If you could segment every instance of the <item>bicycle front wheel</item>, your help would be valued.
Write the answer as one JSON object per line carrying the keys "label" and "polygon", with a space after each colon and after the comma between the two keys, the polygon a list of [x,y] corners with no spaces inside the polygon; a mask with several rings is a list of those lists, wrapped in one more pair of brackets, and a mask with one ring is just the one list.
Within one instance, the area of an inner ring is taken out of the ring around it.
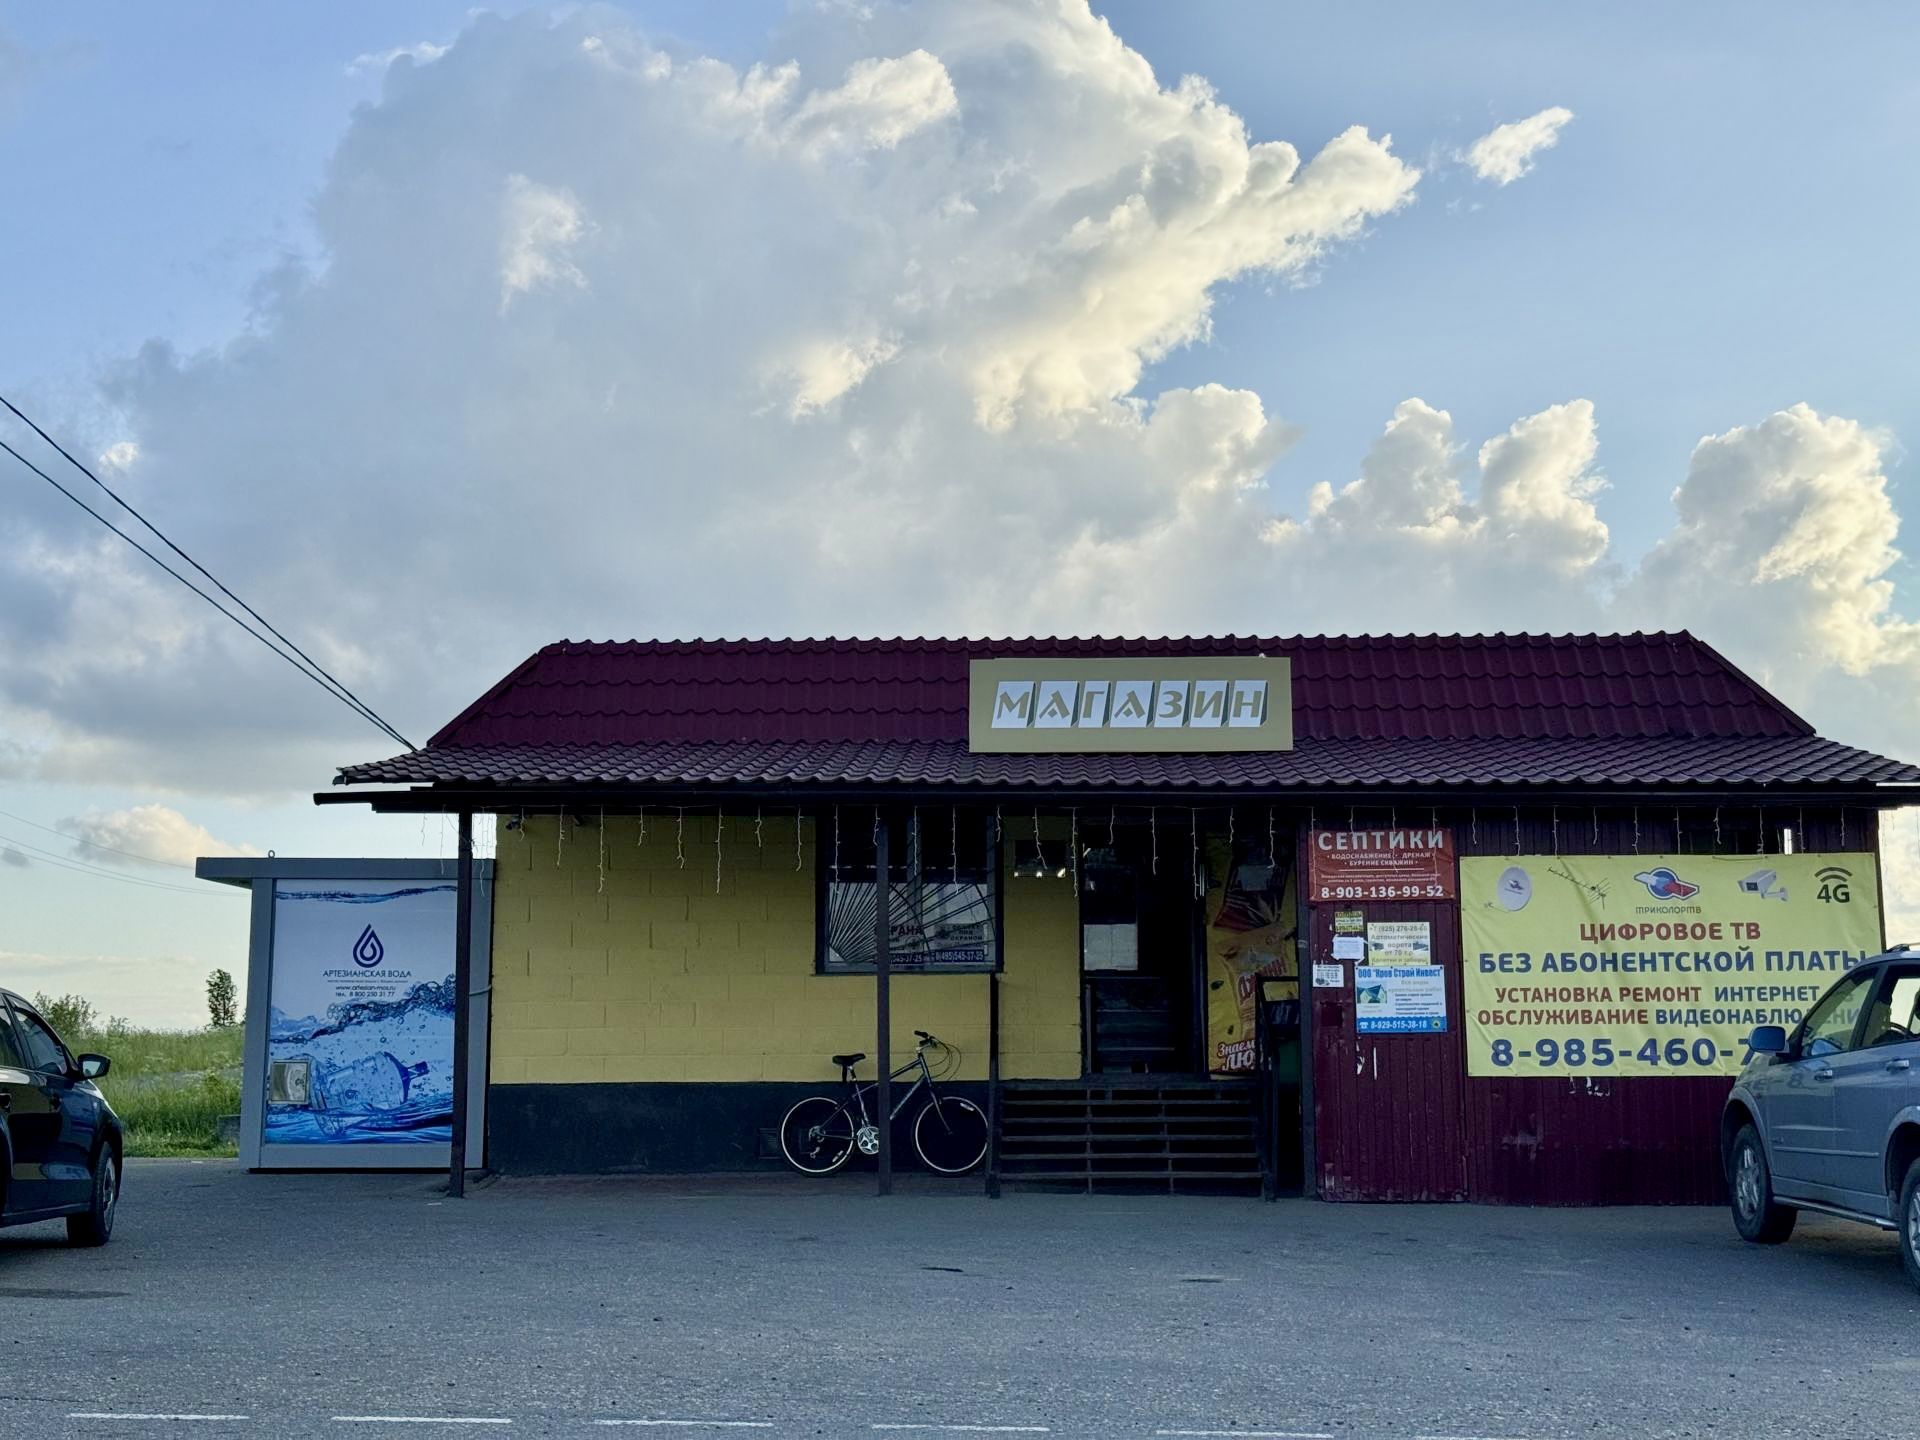
{"label": "bicycle front wheel", "polygon": [[854,1119],[842,1103],[829,1097],[814,1096],[799,1100],[786,1114],[780,1126],[780,1140],[783,1156],[792,1168],[804,1174],[822,1175],[831,1173],[845,1164],[855,1145]]}
{"label": "bicycle front wheel", "polygon": [[985,1156],[988,1139],[988,1121],[980,1107],[962,1097],[947,1096],[930,1099],[916,1117],[913,1130],[915,1148],[923,1162],[932,1170],[946,1174],[961,1174],[977,1166]]}

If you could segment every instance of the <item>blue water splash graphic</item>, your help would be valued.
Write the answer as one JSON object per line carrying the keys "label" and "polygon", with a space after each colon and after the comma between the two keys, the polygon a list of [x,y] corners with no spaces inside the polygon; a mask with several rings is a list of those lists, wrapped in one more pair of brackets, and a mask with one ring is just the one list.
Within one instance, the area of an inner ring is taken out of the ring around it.
{"label": "blue water splash graphic", "polygon": [[268,1143],[445,1143],[451,1139],[451,1066],[453,978],[420,984],[398,1001],[357,1001],[331,1006],[324,1021],[310,1016],[297,1020],[272,1011],[270,1060],[306,1068],[308,1103],[269,1102],[265,1138]]}
{"label": "blue water splash graphic", "polygon": [[409,897],[435,893],[451,893],[457,890],[457,885],[449,883],[400,888],[389,892],[373,893],[355,890],[295,890],[281,889],[276,892],[276,899],[294,901],[321,901],[333,903],[364,904],[376,904]]}

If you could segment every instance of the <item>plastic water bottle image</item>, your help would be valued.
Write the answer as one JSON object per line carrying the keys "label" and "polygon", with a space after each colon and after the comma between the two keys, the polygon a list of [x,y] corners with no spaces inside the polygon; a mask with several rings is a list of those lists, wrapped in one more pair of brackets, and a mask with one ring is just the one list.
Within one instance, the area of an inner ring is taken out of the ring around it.
{"label": "plastic water bottle image", "polygon": [[429,1065],[424,1061],[409,1065],[387,1051],[380,1051],[341,1067],[320,1066],[314,1083],[314,1108],[323,1128],[333,1135],[367,1117],[402,1110],[407,1104],[414,1082],[428,1073]]}

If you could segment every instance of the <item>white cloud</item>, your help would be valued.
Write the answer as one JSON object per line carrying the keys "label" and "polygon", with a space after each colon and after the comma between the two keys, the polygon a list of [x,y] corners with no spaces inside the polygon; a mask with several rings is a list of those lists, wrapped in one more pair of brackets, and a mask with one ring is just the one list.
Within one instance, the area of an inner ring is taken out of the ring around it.
{"label": "white cloud", "polygon": [[[1200,381],[1154,393],[1140,382],[1153,360],[1204,337],[1221,287],[1244,276],[1364,284],[1364,259],[1342,248],[1413,201],[1420,175],[1366,129],[1349,128],[1311,155],[1248,128],[1202,81],[1166,85],[1083,4],[949,3],[796,14],[790,49],[748,68],[663,53],[608,13],[477,18],[441,59],[356,115],[312,207],[327,266],[278,276],[246,340],[194,357],[154,344],[107,375],[102,400],[141,452],[135,475],[168,499],[168,527],[394,721],[421,738],[535,646],[562,635],[1526,629],[1695,627],[1838,737],[1920,759],[1920,656],[1889,589],[1897,558],[1885,435],[1802,406],[1765,416],[1671,458],[1674,526],[1647,562],[1618,553],[1606,520],[1604,416],[1580,396],[1464,435],[1439,392],[1402,402],[1346,474],[1295,474],[1286,398]],[[0,554],[0,770],[202,792],[301,792],[392,746],[105,543],[18,522]]]}
{"label": "white cloud", "polygon": [[501,219],[499,308],[503,314],[515,296],[543,285],[563,284],[587,289],[586,276],[567,257],[567,253],[591,228],[572,194],[564,189],[554,189],[533,182],[522,174],[508,176]]}
{"label": "white cloud", "polygon": [[951,79],[941,62],[922,48],[896,59],[867,59],[854,63],[841,87],[808,95],[785,125],[787,138],[816,153],[835,148],[862,149],[894,149],[907,137],[955,113],[959,105]]}
{"label": "white cloud", "polygon": [[1889,944],[1920,944],[1920,810],[1910,808],[1888,813],[1881,823],[1881,884],[1885,927]]}
{"label": "white cloud", "polygon": [[397,60],[404,58],[417,66],[429,65],[438,60],[448,52],[449,46],[422,40],[411,45],[397,46],[381,52],[369,52],[358,55],[345,66],[345,73],[354,77],[382,74]]}
{"label": "white cloud", "polygon": [[1505,186],[1529,173],[1539,152],[1557,145],[1561,129],[1574,118],[1573,111],[1556,105],[1521,120],[1502,124],[1472,143],[1464,158],[1479,178]]}
{"label": "white cloud", "polygon": [[95,864],[142,868],[142,859],[164,865],[190,865],[200,856],[255,856],[261,853],[254,846],[225,842],[178,811],[160,804],[146,804],[115,811],[95,811],[63,820],[57,828],[85,843],[73,845],[74,855]]}
{"label": "white cloud", "polygon": [[140,449],[138,443],[130,440],[123,440],[110,445],[97,457],[100,467],[120,471],[130,470],[139,457]]}
{"label": "white cloud", "polygon": [[808,343],[780,372],[792,391],[786,410],[792,419],[817,412],[858,386],[872,370],[898,356],[901,344],[898,334],[872,335],[858,341],[824,340]]}

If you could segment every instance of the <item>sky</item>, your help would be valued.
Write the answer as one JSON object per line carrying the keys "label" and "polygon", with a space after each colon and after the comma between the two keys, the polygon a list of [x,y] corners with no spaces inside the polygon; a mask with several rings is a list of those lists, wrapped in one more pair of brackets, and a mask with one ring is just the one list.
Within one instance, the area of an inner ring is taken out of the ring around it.
{"label": "sky", "polygon": [[[1905,4],[1694,6],[1087,4],[1069,0],[496,6],[0,5],[0,388],[416,741],[545,641],[640,636],[1694,629],[1837,739],[1920,761],[1920,590],[1898,544],[1920,426],[1910,239],[1920,218],[1920,21]],[[0,985],[79,993],[142,1024],[195,1023],[209,969],[244,970],[245,899],[190,878],[195,854],[448,855],[451,827],[310,804],[337,767],[395,749],[0,455]],[[1902,815],[1887,840],[1896,929],[1920,919],[1920,831]],[[0,436],[43,458],[10,418]]]}

